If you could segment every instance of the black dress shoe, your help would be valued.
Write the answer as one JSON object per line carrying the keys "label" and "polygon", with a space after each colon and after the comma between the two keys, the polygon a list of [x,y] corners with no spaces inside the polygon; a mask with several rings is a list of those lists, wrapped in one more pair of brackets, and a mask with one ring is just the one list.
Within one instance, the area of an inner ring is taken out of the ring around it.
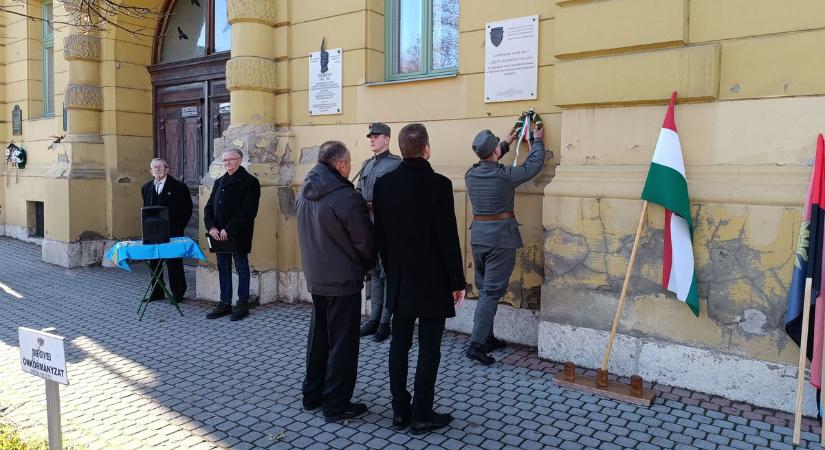
{"label": "black dress shoe", "polygon": [[232,309],[231,305],[220,303],[212,311],[207,314],[206,319],[214,319],[226,316],[232,314]]}
{"label": "black dress shoe", "polygon": [[410,423],[410,419],[408,416],[394,415],[391,427],[392,430],[399,431],[405,429]]}
{"label": "black dress shoe", "polygon": [[487,354],[485,347],[478,343],[472,342],[467,350],[465,354],[469,359],[474,360],[484,365],[490,365],[494,363],[495,359]]}
{"label": "black dress shoe", "polygon": [[498,339],[491,335],[487,338],[486,347],[486,352],[488,353],[493,351],[502,349],[506,348],[506,342]]}
{"label": "black dress shoe", "polygon": [[322,406],[322,401],[320,400],[314,400],[305,398],[304,397],[302,402],[304,410],[308,411],[312,411]]}
{"label": "black dress shoe", "polygon": [[355,418],[367,412],[367,406],[363,403],[350,403],[349,407],[343,411],[339,413],[333,415],[325,416],[326,422],[335,422]]}
{"label": "black dress shoe", "polygon": [[391,332],[390,323],[380,323],[377,330],[373,337],[374,342],[382,342],[386,340],[390,336]]}
{"label": "black dress shoe", "polygon": [[241,304],[236,304],[232,310],[232,314],[230,320],[231,321],[238,321],[243,319],[249,315],[248,305],[245,303]]}
{"label": "black dress shoe", "polygon": [[410,431],[412,435],[417,435],[443,428],[449,425],[454,418],[449,414],[442,414],[433,412],[431,418],[425,421],[412,421],[410,425]]}
{"label": "black dress shoe", "polygon": [[379,326],[378,321],[373,320],[369,320],[363,324],[360,329],[360,335],[361,337],[370,335],[375,334]]}

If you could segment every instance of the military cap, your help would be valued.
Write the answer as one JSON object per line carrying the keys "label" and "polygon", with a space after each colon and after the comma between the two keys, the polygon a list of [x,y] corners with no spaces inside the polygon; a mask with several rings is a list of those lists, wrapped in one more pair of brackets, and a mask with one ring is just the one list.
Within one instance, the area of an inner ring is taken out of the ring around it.
{"label": "military cap", "polygon": [[480,159],[485,158],[492,154],[495,148],[499,144],[499,139],[488,129],[486,129],[477,134],[472,144],[472,149]]}
{"label": "military cap", "polygon": [[377,122],[369,125],[369,131],[366,137],[369,137],[374,134],[382,134],[388,136],[391,134],[391,130],[389,126],[383,123]]}

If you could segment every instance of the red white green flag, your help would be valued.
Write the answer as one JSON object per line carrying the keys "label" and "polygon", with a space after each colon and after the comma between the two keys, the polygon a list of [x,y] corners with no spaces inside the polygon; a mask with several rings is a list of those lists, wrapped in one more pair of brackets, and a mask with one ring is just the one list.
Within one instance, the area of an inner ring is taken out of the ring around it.
{"label": "red white green flag", "polygon": [[697,317],[700,310],[695,272],[695,263],[692,246],[692,237],[694,226],[692,222],[685,169],[679,137],[677,133],[674,116],[675,101],[677,93],[674,90],[655,149],[641,198],[649,202],[657,204],[665,208],[665,221],[663,267],[663,287],[676,294],[677,298],[687,304]]}

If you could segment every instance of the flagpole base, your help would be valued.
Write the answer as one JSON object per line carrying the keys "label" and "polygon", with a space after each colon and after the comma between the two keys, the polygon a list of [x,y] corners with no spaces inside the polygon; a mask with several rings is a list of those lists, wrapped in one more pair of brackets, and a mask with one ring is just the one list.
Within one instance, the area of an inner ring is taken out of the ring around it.
{"label": "flagpole base", "polygon": [[566,362],[562,373],[554,375],[554,381],[557,386],[569,389],[577,390],[609,398],[615,400],[643,406],[651,406],[655,397],[655,391],[643,388],[643,379],[638,376],[631,376],[630,385],[607,379],[607,371],[599,370],[596,377],[575,374],[575,364],[571,362]]}

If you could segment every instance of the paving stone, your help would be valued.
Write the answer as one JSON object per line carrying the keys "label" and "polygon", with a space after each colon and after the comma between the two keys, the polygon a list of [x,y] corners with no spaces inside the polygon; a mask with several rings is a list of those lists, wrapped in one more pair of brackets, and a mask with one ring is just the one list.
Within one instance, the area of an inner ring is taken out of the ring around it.
{"label": "paving stone", "polygon": [[[369,403],[371,415],[344,423],[326,423],[320,410],[308,412],[302,409],[300,388],[304,373],[305,342],[311,307],[276,303],[257,307],[242,324],[203,320],[212,304],[197,300],[184,301],[182,317],[166,303],[152,303],[141,323],[134,315],[136,299],[143,295],[149,276],[138,264],[133,272],[95,267],[65,270],[41,262],[38,246],[0,237],[0,261],[4,283],[12,281],[12,288],[24,295],[25,302],[9,302],[0,290],[0,379],[13,381],[0,384],[0,411],[7,405],[23,404],[27,407],[4,411],[3,417],[27,427],[43,427],[44,405],[27,397],[43,388],[35,377],[19,377],[16,327],[25,324],[56,323],[67,338],[67,359],[72,365],[72,385],[60,389],[64,407],[64,436],[69,442],[88,443],[87,448],[171,448],[376,449],[475,448],[496,449],[674,449],[717,448],[721,450],[788,449],[792,433],[788,415],[675,387],[655,384],[659,397],[649,409],[554,386],[548,374],[560,371],[560,364],[538,360],[534,350],[513,346],[502,351],[500,364],[482,369],[463,356],[468,337],[448,332],[444,336],[436,399],[438,411],[451,412],[456,419],[450,428],[420,436],[390,430],[392,412],[386,380],[388,345],[362,341],[355,398]],[[819,448],[817,430],[802,434],[808,448]],[[418,350],[413,346],[410,371],[414,370]],[[188,268],[189,287],[195,286],[192,270]],[[267,361],[267,370],[261,372],[259,361]]]}

